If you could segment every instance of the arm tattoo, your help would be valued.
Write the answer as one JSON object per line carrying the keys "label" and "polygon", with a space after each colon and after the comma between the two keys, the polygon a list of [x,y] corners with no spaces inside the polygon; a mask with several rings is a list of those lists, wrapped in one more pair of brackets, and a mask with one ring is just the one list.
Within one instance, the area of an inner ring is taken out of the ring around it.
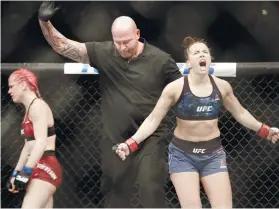
{"label": "arm tattoo", "polygon": [[87,53],[86,47],[84,43],[81,43],[68,39],[64,36],[58,31],[53,26],[50,21],[46,22],[39,21],[44,36],[47,41],[56,52],[62,55],[78,62],[87,63],[89,63],[89,59]]}

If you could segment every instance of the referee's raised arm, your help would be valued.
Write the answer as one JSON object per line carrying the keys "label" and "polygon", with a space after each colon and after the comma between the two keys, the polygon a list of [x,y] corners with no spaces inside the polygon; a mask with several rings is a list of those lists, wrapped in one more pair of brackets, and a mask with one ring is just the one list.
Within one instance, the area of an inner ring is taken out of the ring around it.
{"label": "referee's raised arm", "polygon": [[89,60],[85,43],[81,43],[76,41],[71,40],[67,38],[54,28],[54,27],[50,21],[50,20],[60,8],[56,7],[54,1],[44,1],[41,5],[38,12],[39,23],[43,33],[44,37],[54,50],[56,52],[63,56],[64,56],[77,62],[85,63],[89,63]]}

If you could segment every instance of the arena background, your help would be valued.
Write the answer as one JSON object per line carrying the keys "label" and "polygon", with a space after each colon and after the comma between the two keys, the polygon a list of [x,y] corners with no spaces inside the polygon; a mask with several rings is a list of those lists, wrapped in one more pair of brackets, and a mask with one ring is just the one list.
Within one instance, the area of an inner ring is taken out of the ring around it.
{"label": "arena background", "polygon": [[[151,43],[171,54],[177,62],[183,62],[183,50],[181,46],[183,38],[188,35],[199,36],[205,38],[212,48],[215,62],[234,62],[239,63],[268,62],[279,62],[279,56],[279,2],[141,2],[136,2],[57,2],[61,7],[61,11],[53,18],[52,22],[57,29],[68,38],[82,42],[95,40],[102,41],[111,39],[110,26],[114,18],[121,15],[128,15],[134,18],[141,31],[141,36]],[[101,99],[98,88],[98,75],[63,75],[63,69],[56,71],[45,70],[37,71],[41,94],[50,105],[54,111],[58,139],[57,144],[58,157],[64,168],[64,183],[56,193],[54,206],[62,208],[85,207],[102,207],[103,199],[100,189],[100,178],[101,174],[98,144],[101,133],[100,114],[99,107]],[[232,184],[234,207],[257,208],[279,208],[279,150],[278,146],[262,140],[253,133],[236,122],[227,111],[223,110],[221,115],[219,124],[222,134],[223,144],[227,152],[230,175]],[[57,63],[74,62],[55,53],[43,37],[37,19],[37,12],[40,2],[1,2],[1,63]],[[268,63],[266,67],[245,72],[243,76],[234,78],[224,78],[232,84],[236,95],[242,104],[258,119],[271,125],[279,127],[279,74],[267,74]],[[8,93],[7,81],[10,71],[1,67],[1,207],[9,208],[20,206],[23,194],[10,195],[5,188],[5,184],[19,156],[24,141],[19,140],[20,124],[24,113],[22,107],[12,103]],[[179,207],[175,191],[169,179],[166,183],[166,198],[170,207]],[[130,201],[134,207],[141,207],[137,195],[137,185],[135,184],[134,198]],[[168,115],[170,122],[170,140],[175,122],[172,110]],[[209,207],[208,201],[201,186],[203,206]]]}

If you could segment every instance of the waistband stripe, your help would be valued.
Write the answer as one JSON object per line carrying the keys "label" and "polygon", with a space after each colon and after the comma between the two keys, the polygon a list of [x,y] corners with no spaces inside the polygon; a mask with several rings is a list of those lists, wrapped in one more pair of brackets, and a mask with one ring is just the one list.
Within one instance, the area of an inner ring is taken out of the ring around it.
{"label": "waistband stripe", "polygon": [[221,148],[222,148],[221,141],[220,137],[215,138],[207,141],[203,141],[197,142],[189,141],[180,139],[174,136],[171,142],[172,143],[176,146],[183,150],[186,153],[191,154],[202,154],[211,153]]}

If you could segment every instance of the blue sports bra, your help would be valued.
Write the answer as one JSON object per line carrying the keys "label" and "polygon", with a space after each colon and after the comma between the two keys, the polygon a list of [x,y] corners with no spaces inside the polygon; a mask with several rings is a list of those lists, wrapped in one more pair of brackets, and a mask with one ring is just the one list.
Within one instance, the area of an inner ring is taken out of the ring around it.
{"label": "blue sports bra", "polygon": [[182,92],[179,99],[176,104],[175,107],[175,113],[177,118],[184,120],[208,120],[217,119],[219,114],[222,103],[222,95],[217,86],[214,80],[210,74],[209,76],[210,80],[213,87],[213,90],[210,96],[206,97],[200,97],[196,96],[191,92],[188,80],[188,76],[184,76],[184,84]]}

